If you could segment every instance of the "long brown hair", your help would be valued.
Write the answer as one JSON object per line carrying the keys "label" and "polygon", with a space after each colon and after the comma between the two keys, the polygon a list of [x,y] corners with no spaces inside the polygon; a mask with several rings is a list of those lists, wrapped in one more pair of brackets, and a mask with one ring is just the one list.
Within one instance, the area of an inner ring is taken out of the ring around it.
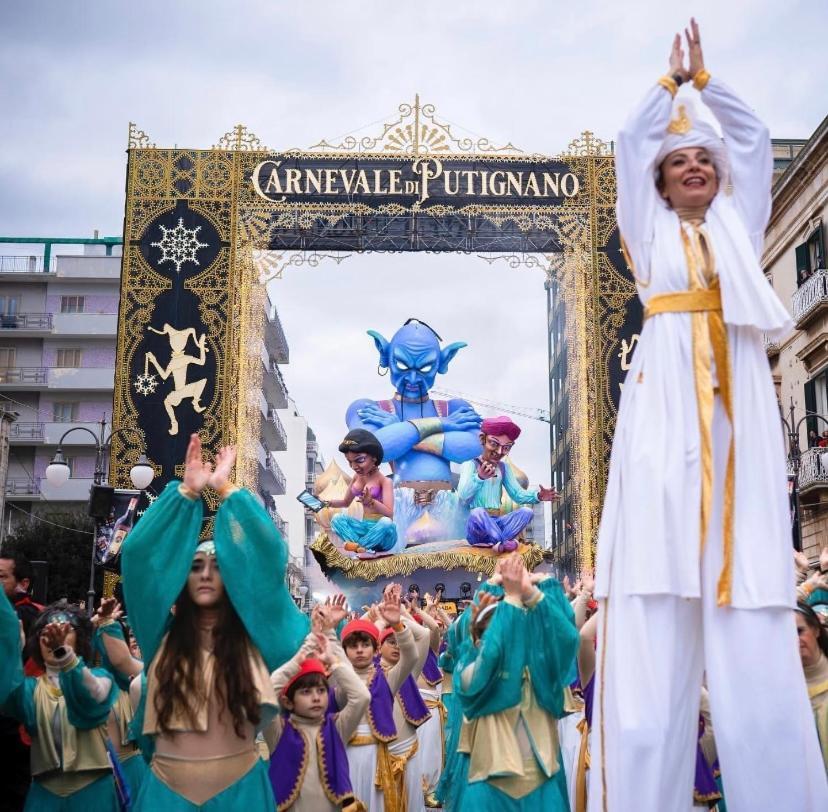
{"label": "long brown hair", "polygon": [[[172,732],[169,728],[175,709],[182,708],[188,720],[194,726],[194,707],[210,698],[204,694],[204,686],[198,678],[198,673],[202,667],[198,608],[191,598],[186,585],[176,601],[174,617],[156,669],[158,687],[155,703],[159,729],[168,734]],[[214,636],[215,678],[214,693],[218,699],[220,714],[226,709],[231,714],[235,733],[242,738],[245,723],[258,724],[261,718],[258,694],[254,686],[250,663],[251,641],[243,624],[225,593],[221,601],[218,620],[213,631]]]}

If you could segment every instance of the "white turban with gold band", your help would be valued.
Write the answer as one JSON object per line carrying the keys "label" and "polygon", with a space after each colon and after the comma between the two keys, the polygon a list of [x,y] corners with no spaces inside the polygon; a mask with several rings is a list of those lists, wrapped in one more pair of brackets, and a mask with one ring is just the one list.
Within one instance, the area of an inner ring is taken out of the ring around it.
{"label": "white turban with gold band", "polygon": [[726,147],[721,137],[710,123],[700,116],[691,100],[686,98],[677,98],[674,102],[672,116],[666,131],[664,140],[655,160],[655,171],[657,177],[662,163],[670,153],[682,149],[696,147],[705,148],[713,160],[721,186],[727,185],[729,174],[729,167]]}

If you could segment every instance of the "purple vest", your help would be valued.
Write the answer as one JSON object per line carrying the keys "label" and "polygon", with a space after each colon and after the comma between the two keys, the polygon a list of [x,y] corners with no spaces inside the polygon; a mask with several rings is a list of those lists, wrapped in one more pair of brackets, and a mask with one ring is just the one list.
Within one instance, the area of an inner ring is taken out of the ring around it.
{"label": "purple vest", "polygon": [[[276,800],[278,812],[289,809],[297,799],[301,791],[305,775],[308,741],[287,716],[282,735],[269,763],[268,773]],[[329,714],[321,725],[315,744],[319,762],[319,777],[325,793],[332,803],[339,804],[353,796],[346,751],[335,725],[335,717]]]}
{"label": "purple vest", "polygon": [[697,804],[705,804],[718,799],[722,797],[715,779],[715,772],[705,757],[701,747],[701,737],[704,731],[704,721],[700,714],[699,721],[699,739],[697,743],[696,764],[694,782],[694,799]]}
{"label": "purple vest", "polygon": [[375,738],[383,742],[393,741],[398,736],[393,716],[393,706],[394,698],[386,679],[384,672],[376,659],[374,666],[374,674],[369,685],[369,689],[371,697],[367,713],[371,729]]}
{"label": "purple vest", "polygon": [[442,673],[439,668],[436,654],[429,647],[428,655],[425,662],[422,673],[426,682],[433,687],[439,685],[442,681]]}
{"label": "purple vest", "polygon": [[413,676],[409,675],[402,685],[397,695],[405,719],[414,727],[419,727],[431,718],[431,714],[424,702]]}

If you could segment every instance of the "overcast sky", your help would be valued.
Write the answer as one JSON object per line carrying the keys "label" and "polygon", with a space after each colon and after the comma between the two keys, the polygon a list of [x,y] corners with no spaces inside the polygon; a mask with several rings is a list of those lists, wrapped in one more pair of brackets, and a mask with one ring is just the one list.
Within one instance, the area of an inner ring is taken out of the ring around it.
{"label": "overcast sky", "polygon": [[[5,235],[89,236],[96,227],[104,236],[121,234],[128,121],[135,121],[160,146],[208,147],[235,124],[242,121],[272,149],[307,146],[372,124],[358,134],[373,134],[417,93],[437,107],[438,115],[495,141],[510,141],[527,151],[555,154],[586,128],[609,141],[634,103],[666,67],[671,38],[692,8],[700,22],[708,68],[734,86],[768,123],[774,137],[808,137],[827,112],[824,75],[826,0],[699,0],[695,3],[640,0],[605,2],[420,0],[412,4],[385,0],[315,1],[110,0],[5,2],[0,40],[0,144],[0,234]],[[442,385],[480,397],[539,409],[546,405],[545,300],[539,272],[493,270],[473,256],[352,256],[340,266],[294,269],[270,290],[280,308],[291,348],[291,365],[284,371],[291,393],[312,423],[327,454],[343,433],[343,411],[355,396],[388,396],[388,382],[376,379],[376,354],[365,330],[373,327],[388,336],[410,315],[431,323],[447,341],[467,340]],[[546,426],[523,420],[527,432],[516,460],[536,482],[548,482]]]}

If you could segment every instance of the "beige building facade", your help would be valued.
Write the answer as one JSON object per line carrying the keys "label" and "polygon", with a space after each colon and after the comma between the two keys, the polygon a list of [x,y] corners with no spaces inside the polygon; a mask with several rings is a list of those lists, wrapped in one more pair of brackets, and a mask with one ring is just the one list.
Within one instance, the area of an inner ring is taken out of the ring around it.
{"label": "beige building facade", "polygon": [[828,438],[828,266],[826,262],[826,243],[828,239],[828,120],[827,116],[806,143],[796,142],[796,154],[776,180],[773,190],[773,209],[767,233],[762,265],[769,281],[791,313],[796,326],[791,335],[778,342],[765,341],[782,413],[787,423],[786,429],[792,497],[798,488],[799,522],[803,549],[812,561],[818,557],[820,549],[828,544],[828,448],[817,445],[822,433]]}

